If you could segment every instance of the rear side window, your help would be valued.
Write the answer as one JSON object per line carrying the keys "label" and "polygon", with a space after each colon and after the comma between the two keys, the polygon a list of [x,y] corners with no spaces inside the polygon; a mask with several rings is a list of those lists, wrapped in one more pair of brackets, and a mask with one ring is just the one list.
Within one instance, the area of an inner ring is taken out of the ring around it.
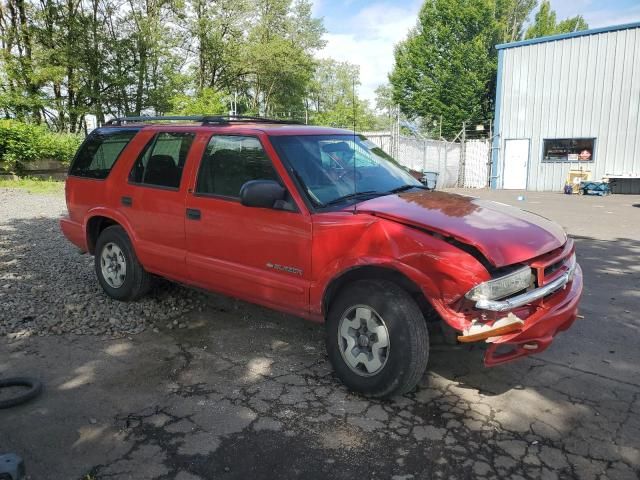
{"label": "rear side window", "polygon": [[83,144],[78,152],[70,169],[69,174],[73,176],[87,177],[99,179],[105,179],[110,172],[119,156],[126,146],[137,133],[137,129],[134,130],[110,129],[96,132],[91,134]]}
{"label": "rear side window", "polygon": [[130,182],[147,185],[174,188],[179,188],[183,170],[189,150],[195,137],[194,133],[174,132],[161,132],[156,135],[147,145],[132,168],[129,178]]}
{"label": "rear side window", "polygon": [[244,136],[213,136],[208,145],[200,167],[195,193],[215,195],[238,198],[242,185],[251,180],[263,179],[279,181],[278,176],[271,162],[258,139],[254,137]]}

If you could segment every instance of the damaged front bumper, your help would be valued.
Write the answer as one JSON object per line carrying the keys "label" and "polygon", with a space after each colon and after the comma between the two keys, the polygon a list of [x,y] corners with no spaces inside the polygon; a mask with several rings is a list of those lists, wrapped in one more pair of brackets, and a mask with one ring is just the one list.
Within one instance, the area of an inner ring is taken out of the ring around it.
{"label": "damaged front bumper", "polygon": [[511,298],[504,300],[479,300],[476,304],[476,308],[480,310],[487,310],[497,312],[504,312],[511,311],[519,307],[527,305],[539,300],[551,294],[564,287],[572,280],[578,263],[574,263],[569,270],[558,278],[547,284],[541,287]]}
{"label": "damaged front bumper", "polygon": [[457,339],[465,343],[483,340],[490,344],[485,354],[484,363],[489,367],[512,361],[524,356],[544,351],[550,344],[557,333],[568,329],[577,317],[578,305],[583,289],[582,272],[578,264],[574,263],[570,269],[557,278],[543,286],[507,300],[497,301],[481,300],[476,303],[476,309],[495,313],[509,313],[490,324],[484,324],[474,321]]}
{"label": "damaged front bumper", "polygon": [[583,286],[582,270],[577,263],[567,282],[559,289],[542,299],[538,299],[539,304],[535,306],[535,311],[523,319],[524,325],[517,331],[503,335],[495,336],[485,339],[490,345],[485,354],[484,361],[485,366],[490,367],[509,362],[524,356],[542,352],[550,345],[556,334],[569,328],[577,318],[578,306],[581,297]]}

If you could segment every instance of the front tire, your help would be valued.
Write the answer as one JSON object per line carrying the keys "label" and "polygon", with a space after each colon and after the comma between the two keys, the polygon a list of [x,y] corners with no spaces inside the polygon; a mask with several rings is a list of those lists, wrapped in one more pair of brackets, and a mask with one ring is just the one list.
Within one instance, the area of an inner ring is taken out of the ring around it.
{"label": "front tire", "polygon": [[150,287],[150,276],[141,265],[136,256],[128,236],[122,227],[116,225],[109,227],[102,231],[96,244],[95,257],[95,270],[100,284],[107,295],[114,299],[122,301],[130,301],[137,300],[148,292]]}
{"label": "front tire", "polygon": [[370,397],[383,398],[412,391],[426,370],[429,350],[429,338],[426,322],[419,307],[410,295],[395,283],[382,280],[360,280],[344,288],[330,307],[326,325],[327,329],[326,345],[329,358],[338,377],[349,389]]}

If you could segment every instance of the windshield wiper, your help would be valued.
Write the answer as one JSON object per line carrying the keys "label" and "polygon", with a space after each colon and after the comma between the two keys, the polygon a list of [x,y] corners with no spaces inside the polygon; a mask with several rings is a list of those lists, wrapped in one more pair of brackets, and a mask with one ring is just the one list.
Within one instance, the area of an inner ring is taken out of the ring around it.
{"label": "windshield wiper", "polygon": [[384,193],[372,190],[368,191],[357,192],[345,195],[325,203],[323,206],[328,206],[344,202],[345,201],[363,196],[384,195]]}
{"label": "windshield wiper", "polygon": [[429,190],[431,190],[429,188],[423,185],[408,185],[408,184],[396,188],[389,191],[386,193],[391,194],[399,193],[415,188]]}

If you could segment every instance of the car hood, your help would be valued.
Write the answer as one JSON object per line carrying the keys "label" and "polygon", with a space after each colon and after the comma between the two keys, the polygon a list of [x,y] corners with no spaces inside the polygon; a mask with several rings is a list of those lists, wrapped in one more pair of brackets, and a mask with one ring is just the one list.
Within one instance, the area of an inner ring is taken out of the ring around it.
{"label": "car hood", "polygon": [[462,195],[420,190],[375,198],[358,204],[357,209],[358,213],[366,213],[447,236],[474,247],[479,251],[496,267],[500,267],[525,261],[546,253],[563,245],[566,241],[566,234],[560,226],[544,217],[503,204]]}

